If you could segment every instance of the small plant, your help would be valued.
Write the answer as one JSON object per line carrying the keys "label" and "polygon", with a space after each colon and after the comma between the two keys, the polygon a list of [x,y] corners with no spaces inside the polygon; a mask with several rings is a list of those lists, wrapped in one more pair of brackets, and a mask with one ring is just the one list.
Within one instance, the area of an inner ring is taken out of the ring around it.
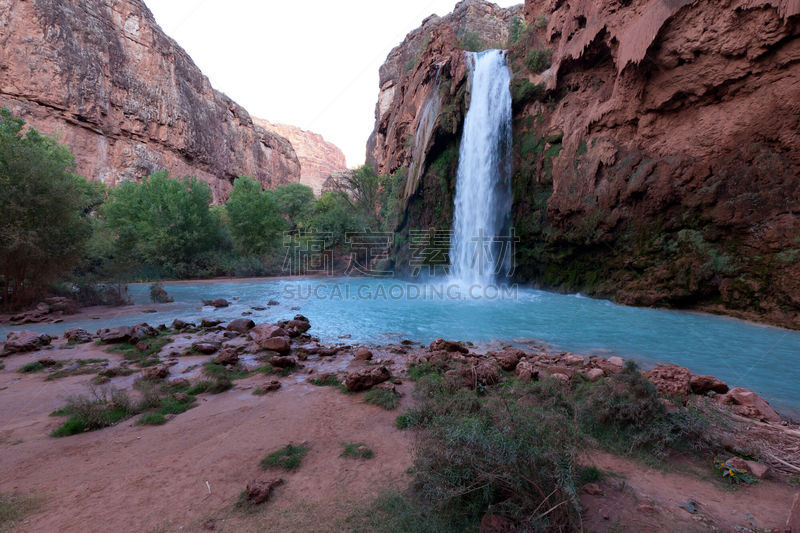
{"label": "small plant", "polygon": [[136,425],[164,425],[167,421],[164,415],[160,413],[149,413],[142,416],[136,423]]}
{"label": "small plant", "polygon": [[542,72],[549,68],[551,64],[552,51],[545,49],[535,49],[527,52],[525,59],[525,65],[531,72],[537,74]]}
{"label": "small plant", "polygon": [[344,447],[341,456],[344,457],[360,459],[371,459],[374,455],[373,451],[367,447],[364,443],[345,443],[343,442],[339,444]]}
{"label": "small plant", "polygon": [[585,485],[589,483],[594,483],[598,482],[602,480],[604,476],[603,472],[597,468],[593,466],[584,466],[578,471],[577,480],[577,485],[581,486]]}
{"label": "small plant", "polygon": [[746,484],[753,484],[757,482],[757,478],[751,474],[746,470],[733,468],[724,461],[714,457],[714,469],[721,478],[733,485]]}
{"label": "small plant", "polygon": [[0,531],[9,531],[14,530],[13,526],[22,519],[36,510],[41,503],[39,498],[16,493],[0,493]]}
{"label": "small plant", "polygon": [[339,387],[340,383],[336,375],[330,374],[320,378],[312,379],[311,382],[313,385],[320,386],[330,386]]}
{"label": "small plant", "polygon": [[413,428],[418,426],[422,424],[423,420],[417,411],[411,410],[406,413],[399,415],[395,420],[395,424],[397,428],[403,430]]}
{"label": "small plant", "polygon": [[42,371],[47,367],[38,361],[33,361],[35,362],[28,363],[18,369],[18,373],[34,373]]}
{"label": "small plant", "polygon": [[374,388],[368,391],[367,391],[364,397],[366,403],[368,403],[379,406],[387,410],[394,410],[399,404],[399,395],[397,392],[385,389],[378,388]]}
{"label": "small plant", "polygon": [[264,458],[260,463],[261,469],[276,468],[280,468],[286,470],[294,470],[298,468],[310,448],[306,445],[297,445],[289,444],[283,448],[271,453]]}
{"label": "small plant", "polygon": [[477,32],[469,31],[465,31],[459,42],[459,46],[464,50],[472,52],[480,52],[488,48],[485,42]]}
{"label": "small plant", "polygon": [[59,416],[65,416],[69,417],[61,426],[52,432],[53,437],[63,437],[111,426],[137,413],[126,392],[115,389],[106,390],[92,389],[89,397],[73,397],[68,400],[67,406],[55,412]]}
{"label": "small plant", "polygon": [[534,24],[537,29],[543,29],[547,27],[548,23],[547,17],[543,14],[539,14],[536,18],[535,22]]}
{"label": "small plant", "polygon": [[441,375],[444,373],[442,369],[428,362],[421,363],[415,363],[408,366],[407,373],[408,380],[416,381],[424,376],[431,375]]}

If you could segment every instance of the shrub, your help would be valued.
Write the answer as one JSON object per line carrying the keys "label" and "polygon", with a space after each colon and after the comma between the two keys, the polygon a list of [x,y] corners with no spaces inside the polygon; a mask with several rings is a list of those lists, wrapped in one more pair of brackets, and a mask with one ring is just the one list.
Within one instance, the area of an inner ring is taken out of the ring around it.
{"label": "shrub", "polygon": [[69,417],[61,426],[52,432],[53,437],[62,437],[104,428],[115,424],[137,413],[125,391],[115,389],[101,390],[92,388],[90,396],[77,396],[69,399],[65,408],[57,411],[59,417],[65,415]]}
{"label": "shrub", "polygon": [[164,425],[167,421],[164,415],[160,413],[149,413],[142,416],[136,423],[136,425]]}
{"label": "shrub", "polygon": [[387,410],[394,410],[399,404],[399,395],[397,392],[379,388],[373,388],[366,392],[364,398],[366,403],[368,403],[379,406]]}
{"label": "shrub", "polygon": [[163,287],[162,283],[155,283],[150,286],[150,298],[153,303],[170,303],[174,301],[168,294]]}
{"label": "shrub", "polygon": [[459,42],[460,48],[472,52],[480,52],[485,50],[489,47],[477,32],[469,31],[465,31]]}
{"label": "shrub", "polygon": [[528,52],[525,57],[525,66],[533,73],[541,73],[550,67],[551,63],[552,51],[545,49],[535,49]]}
{"label": "shrub", "polygon": [[264,458],[260,463],[261,469],[276,468],[280,468],[286,470],[295,470],[299,467],[303,459],[309,450],[308,446],[302,444],[297,446],[290,444],[283,448],[271,453]]}
{"label": "shrub", "polygon": [[343,457],[362,459],[369,459],[374,456],[373,452],[363,442],[353,443],[344,443],[340,443],[343,448],[341,455]]}
{"label": "shrub", "polygon": [[34,373],[39,372],[45,369],[45,365],[37,361],[35,361],[26,364],[18,369],[18,373]]}
{"label": "shrub", "polygon": [[36,510],[41,503],[39,498],[16,493],[0,493],[0,531],[11,531],[15,530],[13,526],[18,522]]}

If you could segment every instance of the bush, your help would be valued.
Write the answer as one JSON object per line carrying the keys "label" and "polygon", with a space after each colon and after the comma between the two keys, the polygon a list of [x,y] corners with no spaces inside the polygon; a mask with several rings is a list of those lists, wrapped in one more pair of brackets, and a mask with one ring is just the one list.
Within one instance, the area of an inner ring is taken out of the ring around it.
{"label": "bush", "polygon": [[369,459],[374,456],[373,452],[362,442],[354,443],[344,443],[340,443],[343,448],[341,455],[343,457],[362,459]]}
{"label": "bush", "polygon": [[161,425],[166,424],[167,421],[164,415],[160,413],[150,413],[142,416],[136,423],[136,425]]}
{"label": "bush", "polygon": [[57,412],[59,416],[69,416],[68,420],[58,428],[51,433],[53,437],[62,437],[104,428],[115,424],[137,413],[125,391],[115,389],[105,390],[92,389],[89,397],[73,397],[68,400],[66,407]]}
{"label": "bush", "polygon": [[164,289],[162,283],[155,283],[150,286],[150,298],[153,303],[170,303],[174,301],[168,294]]}
{"label": "bush", "polygon": [[396,392],[379,388],[373,388],[366,392],[364,398],[365,402],[371,404],[379,406],[387,410],[394,410],[399,404],[399,394]]}
{"label": "bush", "polygon": [[464,50],[472,52],[480,52],[486,50],[488,47],[486,43],[477,32],[469,31],[465,31],[459,42],[459,46]]}
{"label": "bush", "polygon": [[525,61],[526,67],[533,73],[541,73],[550,67],[551,63],[552,51],[545,49],[535,49],[530,51],[526,54]]}
{"label": "bush", "polygon": [[236,250],[241,254],[262,255],[272,252],[281,242],[283,232],[287,225],[279,210],[279,205],[272,190],[263,191],[261,184],[249,177],[241,177],[235,180],[233,189],[225,207],[225,211],[230,222],[230,230]]}
{"label": "bush", "polygon": [[309,450],[309,446],[303,445],[297,446],[290,444],[285,447],[271,453],[264,458],[260,463],[261,469],[276,468],[280,468],[286,470],[294,470],[299,468],[303,459]]}

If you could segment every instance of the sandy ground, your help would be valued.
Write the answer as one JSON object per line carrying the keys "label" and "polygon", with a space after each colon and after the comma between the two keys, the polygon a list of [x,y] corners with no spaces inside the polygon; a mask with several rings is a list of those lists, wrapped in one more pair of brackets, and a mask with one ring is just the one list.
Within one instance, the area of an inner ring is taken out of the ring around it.
{"label": "sandy ground", "polygon": [[[162,426],[134,426],[136,418],[99,431],[58,439],[48,436],[64,419],[48,416],[71,395],[87,393],[92,374],[45,382],[46,374],[17,374],[19,366],[43,356],[55,359],[105,358],[117,363],[119,355],[92,344],[66,348],[60,340],[54,349],[4,358],[5,369],[0,371],[0,493],[16,492],[41,497],[41,508],[19,525],[20,532],[203,531],[212,523],[215,531],[338,531],[343,517],[367,504],[384,489],[403,490],[407,485],[413,433],[396,430],[393,419],[409,405],[412,382],[402,384],[403,405],[395,412],[363,403],[363,395],[346,395],[331,387],[316,387],[306,383],[306,373],[280,378],[284,387],[265,396],[254,396],[251,390],[268,378],[260,376],[239,381],[229,393],[201,396],[199,405]],[[604,496],[584,496],[584,531],[641,531],[653,528],[665,531],[766,531],[783,527],[797,489],[773,480],[734,489],[712,480],[709,467],[679,461],[666,471],[654,470],[632,460],[594,452],[586,461],[611,474],[601,482]],[[288,473],[261,470],[258,463],[266,454],[285,445],[306,441],[311,449],[299,471]],[[233,507],[248,481],[269,479],[282,476],[286,482],[269,503],[248,514]],[[365,442],[376,454],[372,460],[355,460],[340,457],[342,442]],[[306,364],[321,371],[359,365],[348,356],[339,356],[337,360]],[[207,357],[182,358],[175,374]],[[136,375],[114,379],[114,386],[129,389]],[[692,499],[699,511],[692,515],[679,506]]]}

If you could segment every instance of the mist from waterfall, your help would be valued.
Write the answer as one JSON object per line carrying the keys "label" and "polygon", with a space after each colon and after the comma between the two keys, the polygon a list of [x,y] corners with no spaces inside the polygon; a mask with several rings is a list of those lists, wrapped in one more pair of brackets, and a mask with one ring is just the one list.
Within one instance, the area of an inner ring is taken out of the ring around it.
{"label": "mist from waterfall", "polygon": [[511,247],[508,242],[512,196],[510,183],[512,134],[512,104],[510,90],[510,74],[506,61],[506,52],[502,50],[489,50],[479,53],[468,53],[472,79],[470,100],[460,147],[453,227],[450,249],[450,276],[453,281],[465,285],[491,285],[499,275],[507,274],[511,265]]}

